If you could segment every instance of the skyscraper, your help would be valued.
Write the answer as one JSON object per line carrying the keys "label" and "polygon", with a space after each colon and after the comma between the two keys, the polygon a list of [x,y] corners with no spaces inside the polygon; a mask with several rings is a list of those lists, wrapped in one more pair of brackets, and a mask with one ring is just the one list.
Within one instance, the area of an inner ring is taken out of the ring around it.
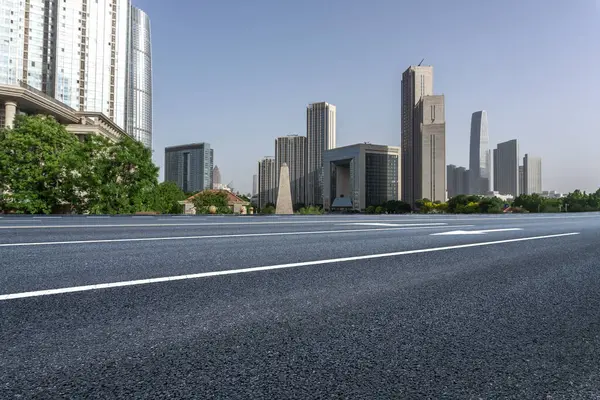
{"label": "skyscraper", "polygon": [[452,164],[447,166],[447,187],[448,199],[462,194],[468,194],[469,189],[468,186],[468,171],[463,167],[458,167]]}
{"label": "skyscraper", "polygon": [[493,158],[492,156],[493,162],[493,182],[492,187],[493,185],[493,191],[498,191],[498,173],[499,169],[498,162],[498,151],[497,149],[493,149]]}
{"label": "skyscraper", "polygon": [[489,151],[489,146],[488,123],[486,111],[478,111],[472,114],[471,122],[470,141],[470,145],[469,168],[470,172],[469,187],[469,194],[483,195],[490,191],[490,183],[491,163]]}
{"label": "skyscraper", "polygon": [[258,174],[254,174],[253,177],[252,192],[252,196],[254,196],[258,194]]}
{"label": "skyscraper", "polygon": [[218,166],[214,166],[212,173],[212,183],[213,189],[217,189],[220,185],[222,183],[221,180],[221,174],[219,169]]}
{"label": "skyscraper", "polygon": [[407,189],[412,191],[408,195],[409,204],[414,204],[417,200],[426,198],[432,201],[446,201],[446,168],[445,145],[445,111],[443,95],[423,96],[416,107],[414,120],[419,123],[419,131],[413,142],[413,174],[412,179],[413,185]]}
{"label": "skyscraper", "polygon": [[[0,14],[4,16],[0,21],[0,52],[4,57],[0,58],[0,84],[15,85],[38,90],[78,111],[90,113],[102,113],[135,138],[150,146],[152,113],[150,35],[148,17],[140,10],[132,7],[130,0],[62,0],[32,0],[20,1],[0,1]],[[4,114],[4,109],[0,106],[0,114]]]}
{"label": "skyscraper", "polygon": [[307,163],[306,156],[307,146],[306,141],[306,137],[295,135],[289,135],[282,137],[276,138],[275,143],[276,182],[280,182],[279,172],[283,164],[287,164],[290,176],[290,181],[292,205],[305,204],[305,187]]}
{"label": "skyscraper", "polygon": [[323,153],[336,147],[336,106],[325,102],[315,103],[307,105],[307,167],[306,190],[306,204],[313,205],[321,205],[323,202]]}
{"label": "skyscraper", "polygon": [[534,194],[538,194],[542,193],[542,159],[539,157],[535,157],[525,153],[523,160],[523,187],[524,193],[529,195]]}
{"label": "skyscraper", "polygon": [[402,200],[412,205],[414,205],[419,196],[415,193],[417,184],[416,181],[416,175],[420,173],[420,163],[417,167],[416,157],[416,153],[420,151],[420,137],[421,133],[420,122],[415,116],[415,109],[423,97],[433,95],[433,66],[410,66],[402,75],[402,105],[401,128],[401,148],[402,152],[401,161],[402,165],[401,170],[402,177],[401,182],[401,194]]}
{"label": "skyscraper", "polygon": [[129,135],[142,143],[148,148],[152,148],[152,65],[150,19],[142,10],[132,6],[130,16],[130,29],[128,74],[127,107],[127,125],[126,130]]}
{"label": "skyscraper", "polygon": [[275,166],[275,159],[272,157],[264,157],[258,164],[258,205],[259,209],[263,209],[267,204],[271,203],[275,204],[276,200],[276,187],[277,189]]}
{"label": "skyscraper", "polygon": [[495,154],[497,170],[495,174],[497,179],[496,190],[502,194],[506,195],[510,194],[516,197],[520,194],[519,187],[519,151],[517,139],[514,139],[509,141],[498,144]]}
{"label": "skyscraper", "polygon": [[168,147],[165,148],[165,181],[170,181],[175,182],[185,193],[195,192],[212,189],[212,181],[213,161],[211,156],[212,150],[208,143],[197,143],[185,145]]}

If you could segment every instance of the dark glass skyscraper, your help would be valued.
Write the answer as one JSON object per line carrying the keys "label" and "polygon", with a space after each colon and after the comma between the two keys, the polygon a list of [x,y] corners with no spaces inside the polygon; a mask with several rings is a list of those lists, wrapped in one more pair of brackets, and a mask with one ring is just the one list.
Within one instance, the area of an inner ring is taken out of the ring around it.
{"label": "dark glass skyscraper", "polygon": [[170,181],[174,182],[185,192],[196,192],[212,188],[213,152],[208,143],[197,143],[185,145],[169,147],[165,148],[165,181]]}

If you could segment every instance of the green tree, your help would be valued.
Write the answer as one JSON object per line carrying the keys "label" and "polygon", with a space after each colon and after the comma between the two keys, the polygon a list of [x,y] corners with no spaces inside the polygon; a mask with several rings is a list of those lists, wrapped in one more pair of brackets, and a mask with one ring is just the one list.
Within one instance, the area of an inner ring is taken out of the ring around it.
{"label": "green tree", "polygon": [[483,198],[478,202],[479,208],[479,212],[482,213],[498,214],[503,212],[504,202],[500,198],[496,197],[490,198]]}
{"label": "green tree", "polygon": [[161,183],[154,188],[152,210],[164,214],[177,214],[182,212],[182,205],[178,202],[186,199],[185,193],[173,182],[167,181]]}
{"label": "green tree", "polygon": [[151,151],[139,142],[129,138],[125,138],[109,146],[104,155],[99,159],[96,171],[100,184],[98,190],[98,198],[91,202],[89,206],[90,212],[112,214],[127,214],[142,211],[152,211],[154,189],[158,184],[158,168],[153,163],[151,157]]}
{"label": "green tree", "polygon": [[16,117],[13,129],[4,130],[0,138],[0,190],[4,193],[1,205],[4,209],[22,213],[47,213],[55,212],[62,208],[69,208],[72,201],[78,196],[77,189],[78,167],[80,142],[53,118],[42,116],[25,116],[21,115]]}
{"label": "green tree", "polygon": [[196,214],[207,214],[210,212],[209,209],[212,206],[216,207],[217,213],[222,214],[227,214],[232,213],[227,203],[227,193],[221,191],[217,191],[205,190],[195,195],[193,199],[193,203],[196,209]]}

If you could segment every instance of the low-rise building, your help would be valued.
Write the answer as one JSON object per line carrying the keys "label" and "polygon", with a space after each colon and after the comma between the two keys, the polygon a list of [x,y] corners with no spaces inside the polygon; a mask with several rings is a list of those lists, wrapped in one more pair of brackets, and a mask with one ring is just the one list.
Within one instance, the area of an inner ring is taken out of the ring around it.
{"label": "low-rise building", "polygon": [[34,88],[20,81],[19,85],[0,85],[0,128],[9,128],[13,126],[15,117],[20,114],[35,115],[45,115],[54,117],[57,121],[65,126],[66,130],[81,138],[90,135],[102,136],[112,141],[116,141],[128,134],[113,121],[105,115],[99,112],[78,111]]}
{"label": "low-rise building", "polygon": [[229,191],[221,190],[208,190],[199,192],[179,203],[184,205],[184,214],[191,215],[196,215],[196,209],[194,203],[194,198],[199,195],[206,192],[211,192],[216,193],[221,192],[227,194],[227,205],[231,210],[235,214],[242,214],[246,213],[247,209],[250,205],[250,202],[245,200],[241,198]]}

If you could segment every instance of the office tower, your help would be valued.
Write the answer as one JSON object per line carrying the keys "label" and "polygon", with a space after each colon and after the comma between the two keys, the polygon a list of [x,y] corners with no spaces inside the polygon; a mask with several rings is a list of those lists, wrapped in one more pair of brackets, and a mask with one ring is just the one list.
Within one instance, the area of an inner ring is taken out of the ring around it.
{"label": "office tower", "polygon": [[413,190],[407,198],[410,205],[421,199],[429,199],[433,201],[446,201],[446,168],[445,145],[445,120],[444,99],[443,95],[423,96],[415,108],[414,121],[418,123],[420,131],[413,142],[413,174],[412,178],[413,182],[412,189],[409,185],[408,190]]}
{"label": "office tower", "polygon": [[520,194],[519,187],[519,152],[517,140],[515,139],[509,141],[497,144],[496,163],[498,169],[496,173],[497,181],[496,189],[500,194],[507,195],[512,195],[516,197]]}
{"label": "office tower", "polygon": [[519,194],[523,194],[525,193],[524,178],[524,173],[523,166],[521,165],[517,168],[519,168]]}
{"label": "office tower", "polygon": [[497,155],[498,150],[497,149],[493,149],[493,158],[492,156],[493,162],[493,184],[492,182],[493,191],[498,191],[498,185],[497,187],[498,181],[498,173],[499,169],[498,162],[498,153]]}
{"label": "office tower", "polygon": [[469,168],[471,174],[469,182],[469,194],[483,195],[490,191],[490,179],[491,167],[490,163],[488,125],[487,115],[486,111],[478,111],[472,114],[471,122]]}
{"label": "office tower", "polygon": [[401,171],[402,175],[401,180],[401,192],[402,200],[412,205],[419,199],[419,195],[415,193],[417,184],[416,177],[420,172],[421,165],[416,164],[415,153],[419,152],[420,135],[421,135],[420,121],[415,118],[415,109],[423,97],[433,95],[433,66],[410,66],[402,75],[401,99],[402,103],[401,130],[401,145],[402,153],[401,160],[402,166]]}
{"label": "office tower", "polygon": [[523,160],[523,187],[524,193],[529,195],[534,194],[542,194],[542,159],[539,157],[535,157],[525,153]]}
{"label": "office tower", "polygon": [[290,135],[288,136],[276,138],[275,143],[276,182],[280,182],[279,173],[283,164],[287,164],[290,177],[290,182],[292,201],[292,205],[305,204],[305,186],[307,163],[306,155],[307,149],[306,136]]}
{"label": "office tower", "polygon": [[400,156],[401,151],[399,147],[362,143],[353,145],[336,148],[325,152],[324,157],[324,208],[363,210],[370,206],[379,206],[390,200],[399,200]]}
{"label": "office tower", "polygon": [[[151,144],[151,68],[148,18],[139,10],[131,6],[130,0],[99,0],[95,1],[79,0],[13,0],[0,2],[0,53],[4,55],[0,60],[0,84],[15,85],[38,91],[56,99],[74,110],[89,113],[101,113],[146,145]],[[0,109],[0,114],[4,117],[4,109]]]}
{"label": "office tower", "polygon": [[323,153],[336,147],[336,106],[325,102],[320,103],[315,103],[307,105],[307,153],[306,204],[313,205],[321,205],[323,202]]}
{"label": "office tower", "polygon": [[275,159],[272,157],[264,157],[258,164],[258,205],[259,209],[263,209],[269,203],[275,204],[276,200],[276,187],[277,189],[275,166]]}
{"label": "office tower", "polygon": [[464,167],[459,167],[455,165],[451,164],[447,166],[447,189],[448,199],[459,195],[469,194],[469,171]]}
{"label": "office tower", "polygon": [[252,192],[252,196],[254,196],[258,194],[258,174],[254,174],[253,177]]}
{"label": "office tower", "polygon": [[212,175],[212,185],[213,189],[217,189],[220,188],[221,182],[221,174],[219,169],[217,165],[213,168]]}
{"label": "office tower", "polygon": [[170,147],[165,148],[165,181],[170,181],[175,182],[185,193],[197,192],[209,189],[212,189],[212,181],[213,161],[211,156],[212,152],[209,143],[197,143]]}
{"label": "office tower", "polygon": [[129,135],[151,149],[152,145],[152,65],[150,19],[142,10],[132,6],[130,14],[130,29],[128,74],[127,107],[127,122],[126,130]]}

